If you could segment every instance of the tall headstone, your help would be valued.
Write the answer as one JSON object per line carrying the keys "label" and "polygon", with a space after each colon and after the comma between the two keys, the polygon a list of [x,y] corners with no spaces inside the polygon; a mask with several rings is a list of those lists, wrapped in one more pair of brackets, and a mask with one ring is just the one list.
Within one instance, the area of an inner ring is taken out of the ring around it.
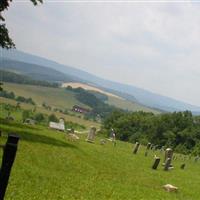
{"label": "tall headstone", "polygon": [[153,162],[152,169],[155,169],[156,170],[160,162],[160,158],[159,157],[155,157],[154,164]]}
{"label": "tall headstone", "polygon": [[148,154],[148,152],[151,146],[151,143],[148,143],[146,148],[145,155],[146,157]]}
{"label": "tall headstone", "polygon": [[164,170],[167,171],[168,171],[171,166],[171,158],[167,158],[166,162],[165,163]]}
{"label": "tall headstone", "polygon": [[169,157],[170,159],[170,167],[172,167],[171,162],[171,161],[173,157],[173,150],[171,148],[167,148],[165,151],[165,154],[164,161],[163,165],[165,165],[168,159]]}
{"label": "tall headstone", "polygon": [[95,127],[91,127],[91,128],[88,134],[86,141],[88,142],[92,142],[93,143],[95,139],[96,128]]}
{"label": "tall headstone", "polygon": [[133,152],[135,154],[137,154],[137,153],[140,145],[137,141],[134,147]]}

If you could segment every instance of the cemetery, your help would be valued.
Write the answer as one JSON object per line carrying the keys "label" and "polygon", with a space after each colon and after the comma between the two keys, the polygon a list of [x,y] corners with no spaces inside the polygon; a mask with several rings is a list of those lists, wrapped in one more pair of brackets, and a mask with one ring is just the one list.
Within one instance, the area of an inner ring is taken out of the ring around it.
{"label": "cemetery", "polygon": [[[137,196],[137,199],[169,199],[175,200],[184,198],[194,200],[198,199],[199,191],[197,188],[195,194],[192,184],[197,184],[200,180],[199,173],[200,163],[197,157],[184,156],[173,152],[173,149],[167,147],[160,149],[151,147],[155,144],[147,143],[145,147],[138,142],[134,144],[117,141],[116,147],[104,137],[97,132],[95,127],[90,127],[87,134],[76,133],[72,130],[62,134],[51,129],[45,129],[35,132],[34,127],[30,125],[25,124],[27,132],[23,134],[20,128],[14,127],[5,124],[0,126],[2,132],[1,141],[1,145],[6,144],[7,134],[17,130],[20,139],[18,143],[18,149],[16,153],[16,157],[12,167],[6,193],[5,199],[33,199],[32,197],[39,199],[109,199],[132,199],[132,196]],[[30,149],[27,154],[26,146]],[[75,137],[78,137],[79,142],[76,141]],[[85,187],[85,184],[91,188]],[[2,175],[3,167],[0,174]],[[191,184],[187,185],[190,180]],[[68,139],[66,141],[65,134]]]}

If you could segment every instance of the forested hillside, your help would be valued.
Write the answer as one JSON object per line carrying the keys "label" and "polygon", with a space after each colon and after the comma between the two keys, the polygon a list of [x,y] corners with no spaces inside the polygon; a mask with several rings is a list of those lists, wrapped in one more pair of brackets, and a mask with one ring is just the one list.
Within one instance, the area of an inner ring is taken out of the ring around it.
{"label": "forested hillside", "polygon": [[172,147],[175,151],[183,153],[192,153],[196,155],[200,154],[200,117],[194,117],[190,111],[183,111],[185,112],[164,113],[166,114],[154,115],[153,113],[135,112],[131,113],[117,112],[113,112],[104,122],[103,126],[106,132],[109,134],[111,128],[114,128],[118,139],[125,141],[135,142],[138,141],[144,144],[150,142],[156,145],[160,148],[163,146]]}
{"label": "forested hillside", "polygon": [[58,87],[59,85],[58,83],[54,82],[50,82],[41,80],[37,80],[33,79],[30,77],[25,75],[19,74],[13,72],[2,70],[0,70],[1,77],[1,81],[6,82],[15,83],[31,85],[37,85],[51,87]]}
{"label": "forested hillside", "polygon": [[76,78],[58,71],[57,70],[42,66],[34,64],[27,63],[19,61],[7,59],[2,59],[0,65],[0,69],[17,73],[28,76],[33,77],[31,78],[39,80],[58,81],[69,81],[80,80]]}

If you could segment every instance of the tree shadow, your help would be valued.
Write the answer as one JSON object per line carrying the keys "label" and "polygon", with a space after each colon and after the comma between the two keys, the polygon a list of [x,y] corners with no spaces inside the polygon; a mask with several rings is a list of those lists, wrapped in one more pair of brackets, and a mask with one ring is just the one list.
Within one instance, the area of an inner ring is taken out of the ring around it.
{"label": "tree shadow", "polygon": [[[16,123],[14,122],[10,123],[0,118],[2,124],[6,125],[8,127],[1,127],[1,131],[7,134],[9,133],[13,133],[19,135],[20,139],[20,140],[24,140],[29,142],[46,144],[47,145],[51,145],[61,147],[66,147],[79,149],[74,145],[61,140],[56,139],[56,138],[44,135],[38,134],[37,131],[40,132],[43,130],[39,127],[34,127],[36,126],[22,124]],[[16,131],[14,131],[14,130],[16,126]]]}
{"label": "tree shadow", "polygon": [[18,130],[15,134],[19,135],[20,139],[21,140],[22,140],[35,143],[40,143],[48,145],[51,145],[59,147],[64,147],[73,148],[77,149],[77,146],[74,145],[57,139],[55,138],[43,135],[42,135],[35,133],[34,134],[27,131],[22,131],[18,132]]}

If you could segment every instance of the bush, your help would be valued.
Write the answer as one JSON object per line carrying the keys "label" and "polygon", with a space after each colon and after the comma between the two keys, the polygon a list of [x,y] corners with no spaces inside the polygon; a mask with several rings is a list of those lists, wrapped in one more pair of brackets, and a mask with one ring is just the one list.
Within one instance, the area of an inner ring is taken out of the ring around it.
{"label": "bush", "polygon": [[51,114],[50,116],[49,114],[48,121],[51,122],[49,121],[54,122],[58,122],[59,121],[57,117],[56,118],[55,114]]}
{"label": "bush", "polygon": [[40,113],[37,113],[34,117],[34,118],[37,122],[41,122],[45,120],[45,118],[44,114]]}

